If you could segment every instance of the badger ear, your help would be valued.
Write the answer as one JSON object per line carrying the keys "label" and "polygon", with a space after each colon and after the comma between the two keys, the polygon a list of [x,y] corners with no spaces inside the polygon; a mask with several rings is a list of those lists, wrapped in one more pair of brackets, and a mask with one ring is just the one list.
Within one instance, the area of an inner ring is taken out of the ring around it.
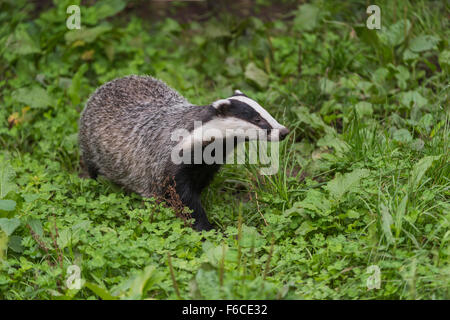
{"label": "badger ear", "polygon": [[245,95],[239,90],[235,90],[234,93],[234,95]]}
{"label": "badger ear", "polygon": [[219,111],[224,109],[224,107],[229,105],[232,103],[227,99],[221,99],[212,103],[212,107]]}

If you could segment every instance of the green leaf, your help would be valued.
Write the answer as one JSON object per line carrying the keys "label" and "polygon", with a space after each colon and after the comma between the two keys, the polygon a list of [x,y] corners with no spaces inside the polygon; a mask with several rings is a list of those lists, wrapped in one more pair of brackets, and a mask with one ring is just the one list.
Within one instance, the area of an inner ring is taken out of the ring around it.
{"label": "green leaf", "polygon": [[217,270],[205,270],[204,268],[200,268],[195,278],[196,283],[201,294],[204,299],[221,299],[220,290],[217,289],[220,288]]}
{"label": "green leaf", "polygon": [[112,295],[105,289],[93,283],[87,282],[85,282],[84,285],[92,291],[103,300],[116,300],[119,298]]}
{"label": "green leaf", "polygon": [[399,234],[400,234],[403,218],[405,214],[406,210],[406,206],[408,201],[408,195],[405,195],[397,208],[396,212],[395,221],[396,236],[398,239]]}
{"label": "green leaf", "polygon": [[302,201],[294,203],[294,206],[300,208],[304,208],[314,212],[322,216],[330,215],[331,211],[331,202],[327,199],[325,194],[315,189],[309,189],[306,194],[306,198]]}
{"label": "green leaf", "polygon": [[304,4],[299,6],[296,14],[296,18],[294,20],[294,29],[302,31],[303,30],[312,30],[317,27],[319,14],[319,8],[311,4]]}
{"label": "green leaf", "polygon": [[347,217],[352,219],[356,219],[360,217],[360,215],[357,211],[353,210],[348,210],[347,213]]}
{"label": "green leaf", "polygon": [[39,237],[43,237],[44,234],[42,224],[40,220],[36,219],[29,219],[27,222],[27,223],[33,232],[39,236]]}
{"label": "green leaf", "polygon": [[12,182],[14,177],[15,177],[15,172],[11,165],[6,161],[4,159],[0,161],[0,199],[4,198],[9,192],[14,192],[18,189],[17,188],[16,184]]}
{"label": "green leaf", "polygon": [[450,50],[443,50],[439,55],[439,63],[441,66],[446,65],[446,66],[450,66]]}
{"label": "green leaf", "polygon": [[0,218],[0,229],[1,229],[5,232],[7,236],[10,236],[15,230],[17,228],[20,226],[21,222],[19,219],[15,218],[7,219],[9,218]]}
{"label": "green leaf", "polygon": [[337,155],[341,155],[348,151],[350,147],[346,142],[342,140],[334,134],[326,134],[324,137],[320,138],[317,142],[317,146],[322,147],[324,146],[333,148],[335,151]]}
{"label": "green leaf", "polygon": [[226,245],[220,245],[216,246],[210,242],[206,241],[203,245],[203,250],[210,264],[216,267],[221,263],[222,259],[226,259],[223,257],[224,253],[226,254],[228,250],[228,246]]}
{"label": "green leaf", "polygon": [[431,166],[433,162],[440,159],[441,155],[437,156],[427,156],[418,161],[414,166],[411,173],[411,184],[413,188],[417,188],[419,185],[423,177],[426,172]]}
{"label": "green leaf", "polygon": [[357,112],[358,116],[362,118],[368,116],[366,117],[370,117],[373,113],[373,108],[371,103],[364,101],[360,101],[362,102],[358,102],[355,106],[356,114]]}
{"label": "green leaf", "polygon": [[29,88],[21,88],[14,91],[12,96],[15,101],[23,103],[33,108],[44,108],[50,106],[54,104],[53,100],[46,90],[38,86],[33,86]]}
{"label": "green leaf", "polygon": [[393,136],[393,140],[394,140],[401,143],[406,143],[404,144],[411,142],[413,139],[410,133],[407,129],[402,128],[395,131],[394,130]]}
{"label": "green leaf", "polygon": [[299,234],[303,236],[312,231],[316,230],[317,228],[312,225],[311,222],[307,221],[304,221],[300,226],[295,232],[295,234]]}
{"label": "green leaf", "polygon": [[330,196],[336,199],[340,199],[344,194],[348,192],[355,191],[358,187],[361,179],[368,177],[370,175],[370,171],[366,169],[356,169],[351,172],[344,175],[337,173],[334,179],[327,183],[326,189],[330,192]]}
{"label": "green leaf", "polygon": [[399,20],[398,22],[386,28],[382,28],[380,34],[379,32],[379,37],[382,42],[387,45],[391,47],[397,46],[404,42],[409,33],[411,27],[411,23],[407,20]]}
{"label": "green leaf", "polygon": [[381,225],[383,233],[385,236],[389,244],[393,244],[394,240],[393,235],[391,229],[391,225],[393,224],[393,220],[391,215],[389,212],[389,210],[385,204],[381,203],[380,207],[381,213]]}
{"label": "green leaf", "polygon": [[0,210],[8,211],[12,211],[14,210],[16,206],[16,202],[12,200],[0,200]]}
{"label": "green leaf", "polygon": [[79,104],[81,100],[80,93],[81,84],[83,77],[84,73],[88,70],[88,66],[87,64],[83,64],[78,70],[75,74],[72,79],[71,84],[67,91],[73,105],[77,105]]}
{"label": "green leaf", "polygon": [[250,80],[257,84],[260,88],[264,88],[267,86],[269,79],[268,75],[262,70],[257,67],[252,61],[251,63],[250,63],[246,66],[245,73],[245,77]]}
{"label": "green leaf", "polygon": [[41,50],[39,44],[29,34],[26,29],[26,25],[20,23],[16,28],[13,34],[9,36],[6,42],[6,46],[7,50],[17,55],[26,55],[34,53],[39,53]]}
{"label": "green leaf", "polygon": [[8,247],[8,237],[4,231],[0,230],[0,261],[3,261],[6,254],[6,251]]}
{"label": "green leaf", "polygon": [[15,252],[20,253],[22,253],[24,249],[21,243],[22,243],[22,237],[14,235],[13,235],[9,237],[9,241],[8,246],[10,248]]}
{"label": "green leaf", "polygon": [[417,37],[416,37],[410,41],[409,48],[411,51],[416,52],[421,52],[429,50],[435,49],[440,40],[438,37],[430,35],[421,35]]}
{"label": "green leaf", "polygon": [[108,25],[102,25],[92,28],[84,28],[71,30],[67,32],[66,31],[65,37],[66,43],[70,44],[76,41],[82,41],[88,43],[90,43],[96,40],[100,35],[109,31],[113,28],[112,27]]}
{"label": "green leaf", "polygon": [[110,0],[106,1],[102,1],[98,2],[93,6],[96,16],[98,20],[106,18],[115,15],[124,9],[126,5],[126,2],[122,0]]}
{"label": "green leaf", "polygon": [[258,232],[254,227],[249,227],[244,224],[242,226],[242,236],[240,240],[240,244],[241,246],[246,248],[255,247],[259,247],[265,244],[265,240],[264,239]]}
{"label": "green leaf", "polygon": [[428,100],[422,96],[419,92],[415,91],[409,91],[401,93],[401,98],[400,100],[403,105],[409,108],[410,108],[415,105],[416,106],[420,108],[424,107],[424,106],[428,105]]}
{"label": "green leaf", "polygon": [[143,270],[136,275],[131,283],[128,296],[131,298],[137,297],[142,298],[147,290],[151,290],[158,282],[162,280],[162,276],[157,270],[155,266],[151,265],[150,266],[146,266]]}
{"label": "green leaf", "polygon": [[72,237],[72,233],[71,229],[67,228],[68,229],[63,229],[58,232],[58,234],[57,243],[60,248],[63,249],[71,242]]}

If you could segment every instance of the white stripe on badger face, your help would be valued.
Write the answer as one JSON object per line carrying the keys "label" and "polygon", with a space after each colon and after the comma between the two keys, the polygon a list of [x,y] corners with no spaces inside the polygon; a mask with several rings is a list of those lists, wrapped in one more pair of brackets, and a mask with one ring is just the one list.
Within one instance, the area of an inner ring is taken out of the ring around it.
{"label": "white stripe on badger face", "polygon": [[[234,137],[243,138],[250,138],[250,140],[254,140],[258,139],[258,134],[265,136],[264,135],[266,131],[251,123],[235,117],[227,117],[225,118],[219,117],[207,122],[201,126],[194,129],[190,135],[183,140],[182,147],[184,149],[188,149],[193,145],[197,145],[207,141],[211,141],[212,138],[218,139]],[[262,129],[263,132],[259,133]]]}
{"label": "white stripe on badger face", "polygon": [[261,115],[261,117],[267,121],[272,127],[274,129],[280,129],[278,130],[285,128],[285,127],[278,123],[266,110],[255,101],[247,97],[243,96],[233,96],[227,99],[234,99],[242,102],[245,103],[251,107],[257,112]]}
{"label": "white stripe on badger face", "polygon": [[221,99],[219,100],[218,100],[212,103],[212,106],[217,109],[219,107],[224,104],[229,105],[232,103],[227,99]]}

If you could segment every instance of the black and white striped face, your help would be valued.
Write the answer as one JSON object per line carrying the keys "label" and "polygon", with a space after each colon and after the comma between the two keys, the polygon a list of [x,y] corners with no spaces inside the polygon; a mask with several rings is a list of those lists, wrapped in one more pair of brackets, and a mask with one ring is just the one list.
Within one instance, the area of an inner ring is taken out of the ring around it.
{"label": "black and white striped face", "polygon": [[285,139],[289,132],[287,128],[279,123],[262,107],[255,101],[251,99],[237,89],[232,96],[226,99],[222,99],[215,102],[211,105],[216,109],[217,116],[207,123],[205,126],[219,130],[224,133],[227,131],[231,132],[235,130],[234,136],[246,135],[242,137],[248,140],[258,139],[249,137],[248,132],[265,133],[268,141],[280,141]]}

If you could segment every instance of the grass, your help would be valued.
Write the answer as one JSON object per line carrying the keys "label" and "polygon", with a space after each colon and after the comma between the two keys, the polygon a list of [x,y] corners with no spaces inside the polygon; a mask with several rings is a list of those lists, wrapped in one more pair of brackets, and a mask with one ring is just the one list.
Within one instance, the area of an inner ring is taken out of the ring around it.
{"label": "grass", "polygon": [[[449,45],[448,6],[442,1],[380,1],[382,30],[365,29],[366,1],[313,1],[269,22],[256,17],[240,18],[230,14],[200,22],[181,23],[169,18],[150,23],[132,13],[124,14],[125,1],[99,1],[91,7],[81,6],[81,31],[66,29],[66,7],[74,1],[61,1],[37,14],[29,2],[13,0],[0,3],[0,135],[0,299],[394,299],[448,299],[450,283],[449,178]],[[195,233],[167,206],[125,191],[102,178],[94,180],[80,178],[79,152],[77,142],[78,118],[90,94],[105,81],[131,74],[150,74],[167,82],[192,102],[204,106],[239,89],[260,103],[292,131],[280,147],[280,168],[275,175],[261,176],[258,165],[225,165],[201,198],[210,219],[218,226],[217,231]],[[380,288],[368,290],[367,284],[373,277],[373,265],[380,269]],[[80,267],[81,287],[67,287],[74,275],[72,265]],[[271,4],[267,1],[257,1],[261,11]]]}

